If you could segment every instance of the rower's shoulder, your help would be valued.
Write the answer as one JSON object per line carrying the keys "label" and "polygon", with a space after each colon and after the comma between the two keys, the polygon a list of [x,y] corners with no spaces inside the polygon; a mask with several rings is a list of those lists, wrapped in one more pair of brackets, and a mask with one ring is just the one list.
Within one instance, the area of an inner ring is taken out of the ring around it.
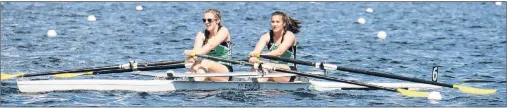
{"label": "rower's shoulder", "polygon": [[204,30],[201,30],[195,34],[198,36],[200,35],[204,36],[205,35],[204,31],[205,32]]}
{"label": "rower's shoulder", "polygon": [[223,26],[219,29],[221,30],[228,31],[228,28],[224,26]]}
{"label": "rower's shoulder", "polygon": [[225,33],[227,35],[231,34],[230,33],[227,27],[223,26],[222,26],[218,32],[221,33]]}
{"label": "rower's shoulder", "polygon": [[196,33],[196,38],[205,38],[205,35],[204,30],[202,30]]}
{"label": "rower's shoulder", "polygon": [[266,32],[260,37],[268,38],[269,40],[270,36],[270,32]]}
{"label": "rower's shoulder", "polygon": [[295,34],[293,32],[289,31],[287,31],[285,36],[295,36]]}

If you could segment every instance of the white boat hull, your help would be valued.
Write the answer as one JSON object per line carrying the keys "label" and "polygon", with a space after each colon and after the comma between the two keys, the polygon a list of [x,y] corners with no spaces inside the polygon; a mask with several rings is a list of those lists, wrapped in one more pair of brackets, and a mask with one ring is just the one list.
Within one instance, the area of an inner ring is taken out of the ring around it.
{"label": "white boat hull", "polygon": [[[187,81],[165,80],[108,80],[86,79],[82,79],[80,80],[21,80],[17,81],[18,88],[20,92],[31,93],[43,92],[60,91],[83,90],[94,90],[103,91],[120,90],[142,92],[157,92],[181,90],[218,90],[222,89],[243,90],[316,90],[320,91],[348,89],[369,89],[366,87],[336,82],[309,81],[311,83],[301,82],[289,82],[285,83],[269,82],[264,82],[258,83],[246,81],[216,82],[199,82]],[[425,89],[433,89],[441,87],[426,84],[412,83],[369,83],[381,86],[390,87],[416,89],[424,88]]]}

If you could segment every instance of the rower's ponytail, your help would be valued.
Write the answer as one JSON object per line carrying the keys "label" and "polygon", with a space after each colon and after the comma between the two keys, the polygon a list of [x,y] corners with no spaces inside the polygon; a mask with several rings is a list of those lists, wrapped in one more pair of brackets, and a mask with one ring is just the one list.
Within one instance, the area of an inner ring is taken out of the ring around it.
{"label": "rower's ponytail", "polygon": [[295,34],[299,32],[301,27],[301,22],[298,20],[292,18],[285,13],[280,11],[275,11],[277,12],[272,13],[272,16],[278,15],[282,16],[282,18],[285,24],[284,28],[286,31],[290,31],[294,33]]}

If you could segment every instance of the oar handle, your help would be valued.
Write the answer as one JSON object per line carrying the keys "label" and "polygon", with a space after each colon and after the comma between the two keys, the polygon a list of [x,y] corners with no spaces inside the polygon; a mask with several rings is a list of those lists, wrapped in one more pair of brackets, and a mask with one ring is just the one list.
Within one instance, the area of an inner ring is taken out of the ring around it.
{"label": "oar handle", "polygon": [[196,55],[196,56],[207,59],[221,61],[230,63],[235,64],[237,64],[245,66],[252,66],[254,65],[244,61],[240,61],[232,60],[222,58],[216,57],[205,55]]}
{"label": "oar handle", "polygon": [[294,63],[299,64],[311,66],[314,66],[315,64],[315,63],[307,61],[305,61],[294,59],[281,58],[279,57],[268,55],[260,55],[260,57],[268,59],[276,60],[280,60],[282,61]]}

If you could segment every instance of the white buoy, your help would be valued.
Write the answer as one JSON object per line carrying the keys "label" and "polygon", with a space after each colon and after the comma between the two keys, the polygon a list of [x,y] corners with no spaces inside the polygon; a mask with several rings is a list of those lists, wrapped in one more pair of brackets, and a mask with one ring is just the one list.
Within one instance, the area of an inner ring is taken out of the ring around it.
{"label": "white buoy", "polygon": [[379,31],[377,34],[377,36],[378,38],[383,40],[384,39],[386,38],[386,32],[382,31]]}
{"label": "white buoy", "polygon": [[358,18],[357,23],[360,24],[364,24],[365,23],[365,19],[363,18]]}
{"label": "white buoy", "polygon": [[137,7],[136,5],[136,10],[139,11],[143,10],[143,7],[139,5]]}
{"label": "white buoy", "polygon": [[47,36],[50,37],[56,37],[57,35],[56,31],[54,30],[50,30],[47,32]]}
{"label": "white buoy", "polygon": [[89,15],[88,17],[88,21],[92,22],[96,21],[96,17],[93,15]]}
{"label": "white buoy", "polygon": [[442,98],[442,94],[441,96],[440,92],[439,92],[434,91],[430,93],[428,97],[429,100],[441,100]]}
{"label": "white buoy", "polygon": [[502,4],[502,2],[496,2],[494,3],[498,6],[501,6]]}
{"label": "white buoy", "polygon": [[368,8],[367,7],[366,12],[370,13],[374,12],[372,8]]}

